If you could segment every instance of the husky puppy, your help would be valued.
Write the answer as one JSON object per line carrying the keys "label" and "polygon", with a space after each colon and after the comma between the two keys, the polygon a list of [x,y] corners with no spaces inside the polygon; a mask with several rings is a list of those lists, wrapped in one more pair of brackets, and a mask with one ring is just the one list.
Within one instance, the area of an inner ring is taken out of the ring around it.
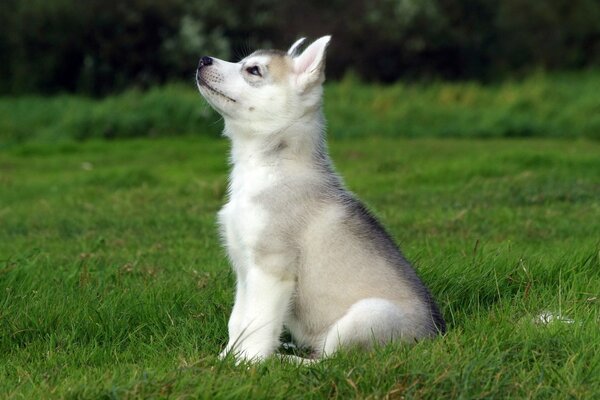
{"label": "husky puppy", "polygon": [[222,355],[233,353],[237,360],[259,361],[273,354],[278,347],[284,325],[298,344],[312,348],[316,358],[330,355],[343,346],[357,345],[367,347],[397,339],[409,342],[423,338],[431,338],[445,331],[445,322],[427,289],[385,230],[359,200],[345,188],[341,179],[334,170],[326,148],[322,107],[325,55],[331,36],[323,36],[299,53],[298,49],[304,39],[297,40],[288,51],[258,50],[236,64],[207,56],[201,57],[196,75],[198,89],[211,106],[224,117],[224,134],[232,141],[231,158],[232,164],[227,203],[217,215],[222,236],[237,277],[235,302],[228,325],[229,341]]}

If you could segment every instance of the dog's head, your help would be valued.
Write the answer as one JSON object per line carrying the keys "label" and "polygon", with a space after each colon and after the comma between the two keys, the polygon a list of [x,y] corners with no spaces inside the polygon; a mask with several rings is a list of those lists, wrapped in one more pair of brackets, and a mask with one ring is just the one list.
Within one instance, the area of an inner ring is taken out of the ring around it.
{"label": "dog's head", "polygon": [[224,117],[226,125],[234,125],[238,128],[242,127],[256,134],[268,134],[280,130],[309,113],[318,111],[321,103],[322,91],[322,84],[324,80],[325,51],[330,41],[330,36],[324,36],[315,41],[298,55],[298,47],[303,43],[304,39],[296,41],[287,52],[272,50],[259,50],[237,63],[233,63],[206,56],[201,57],[196,75],[197,85],[201,93],[211,106]]}

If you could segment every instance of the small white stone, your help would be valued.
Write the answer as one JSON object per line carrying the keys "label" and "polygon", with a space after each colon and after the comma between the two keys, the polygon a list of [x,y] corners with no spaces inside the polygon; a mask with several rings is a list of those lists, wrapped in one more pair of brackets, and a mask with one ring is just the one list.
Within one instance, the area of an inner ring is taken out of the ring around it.
{"label": "small white stone", "polygon": [[559,314],[548,311],[543,311],[537,316],[533,320],[534,323],[541,324],[548,324],[556,322],[560,322],[568,324],[574,323],[574,320],[563,316]]}

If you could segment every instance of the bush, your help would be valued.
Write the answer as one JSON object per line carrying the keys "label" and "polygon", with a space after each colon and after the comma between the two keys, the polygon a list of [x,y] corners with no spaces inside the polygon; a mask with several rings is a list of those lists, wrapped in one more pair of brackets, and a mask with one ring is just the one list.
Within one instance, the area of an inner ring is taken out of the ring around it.
{"label": "bush", "polygon": [[[350,78],[326,87],[325,110],[329,127],[329,135],[335,137],[385,136],[392,137],[563,137],[567,138],[584,137],[600,139],[600,100],[596,89],[600,84],[600,70],[573,74],[537,74],[520,81],[510,80],[500,84],[484,85],[475,82],[418,84],[367,85]],[[98,138],[109,139],[193,134],[218,135],[223,127],[219,117],[203,102],[194,86],[170,85],[145,92],[133,90],[99,100],[76,96],[0,98],[0,142],[7,144],[32,140],[48,141]]]}
{"label": "bush", "polygon": [[330,32],[335,37],[328,59],[329,78],[340,78],[350,71],[369,81],[391,82],[400,79],[432,78],[489,80],[539,69],[570,69],[600,65],[600,2],[593,0],[551,0],[540,2],[517,0],[431,0],[319,1],[231,0],[134,0],[125,2],[114,0],[91,0],[84,2],[72,0],[3,0],[0,4],[0,59],[0,94],[76,92],[92,95],[102,95],[132,87],[144,88],[174,80],[187,80],[192,78],[199,55],[208,54],[223,58],[241,57],[257,47],[285,48],[302,34],[313,38]]}

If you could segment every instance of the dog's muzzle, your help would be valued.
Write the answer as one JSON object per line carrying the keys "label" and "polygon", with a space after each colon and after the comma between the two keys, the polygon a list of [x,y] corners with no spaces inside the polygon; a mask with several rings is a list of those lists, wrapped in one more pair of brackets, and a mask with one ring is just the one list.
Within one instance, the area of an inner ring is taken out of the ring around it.
{"label": "dog's muzzle", "polygon": [[213,85],[216,83],[223,82],[224,78],[217,68],[204,69],[205,67],[213,65],[214,59],[207,56],[202,56],[199,61],[198,67],[196,73],[196,81],[198,86],[202,87],[228,101],[235,103],[237,101],[224,93],[218,88]]}
{"label": "dog's muzzle", "polygon": [[196,80],[198,81],[202,81],[204,80],[200,78],[202,70],[205,67],[213,65],[213,58],[206,56],[202,56],[199,61],[198,66],[196,72]]}

